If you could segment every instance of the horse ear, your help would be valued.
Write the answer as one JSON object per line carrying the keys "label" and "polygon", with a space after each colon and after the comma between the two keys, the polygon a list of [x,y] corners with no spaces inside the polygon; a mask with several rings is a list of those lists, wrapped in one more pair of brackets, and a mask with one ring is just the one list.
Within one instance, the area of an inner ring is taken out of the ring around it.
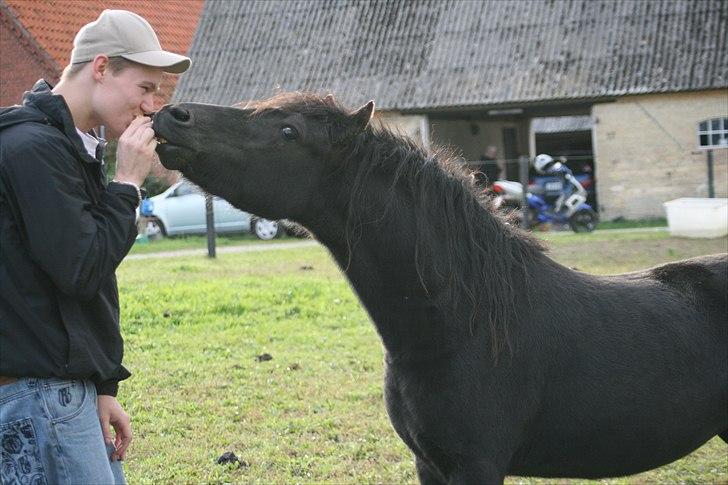
{"label": "horse ear", "polygon": [[334,144],[341,144],[347,142],[360,133],[365,129],[372,117],[374,110],[374,101],[370,101],[360,108],[352,112],[348,116],[348,120],[346,124],[338,134],[338,136],[334,136],[333,139]]}
{"label": "horse ear", "polygon": [[363,131],[366,127],[373,116],[375,103],[372,99],[369,102],[354,112],[350,115],[354,121],[354,125],[358,127],[359,131]]}

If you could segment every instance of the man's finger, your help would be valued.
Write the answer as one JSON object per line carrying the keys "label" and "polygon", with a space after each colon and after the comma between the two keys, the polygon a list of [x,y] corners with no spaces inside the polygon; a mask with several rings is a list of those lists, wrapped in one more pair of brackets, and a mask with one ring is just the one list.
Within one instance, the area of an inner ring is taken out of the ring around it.
{"label": "man's finger", "polygon": [[115,453],[118,458],[123,460],[125,458],[127,450],[130,444],[131,440],[130,436],[129,438],[125,439],[122,439],[118,440],[118,444],[116,448],[116,452]]}
{"label": "man's finger", "polygon": [[115,443],[117,450],[115,454],[119,459],[124,459],[127,449],[132,439],[132,435],[131,424],[128,416],[126,416],[113,424],[116,434],[116,443]]}
{"label": "man's finger", "polygon": [[126,456],[127,449],[129,445],[129,443],[124,444],[123,441],[122,443],[117,450],[116,454],[119,460],[124,460]]}
{"label": "man's finger", "polygon": [[133,137],[144,145],[148,144],[151,139],[154,139],[154,132],[152,128],[152,123],[151,122],[140,125],[132,135]]}
{"label": "man's finger", "polygon": [[147,124],[151,127],[152,119],[145,116],[137,116],[130,124],[125,131],[124,134],[128,136],[132,136],[136,135],[139,128]]}
{"label": "man's finger", "polygon": [[111,444],[113,441],[113,439],[111,431],[111,427],[109,421],[109,416],[99,416],[100,423],[105,444]]}
{"label": "man's finger", "polygon": [[141,133],[141,139],[142,141],[145,145],[149,143],[154,139],[155,134],[152,128],[151,127],[151,122],[149,126],[150,127],[144,128],[144,129]]}
{"label": "man's finger", "polygon": [[147,128],[151,128],[152,124],[152,120],[148,118],[144,117],[140,117],[135,120],[137,123],[129,127],[135,126],[131,134],[137,136],[142,133]]}
{"label": "man's finger", "polygon": [[127,129],[128,130],[133,130],[135,129],[144,123],[148,121],[150,122],[152,121],[148,118],[143,116],[136,116],[132,121]]}

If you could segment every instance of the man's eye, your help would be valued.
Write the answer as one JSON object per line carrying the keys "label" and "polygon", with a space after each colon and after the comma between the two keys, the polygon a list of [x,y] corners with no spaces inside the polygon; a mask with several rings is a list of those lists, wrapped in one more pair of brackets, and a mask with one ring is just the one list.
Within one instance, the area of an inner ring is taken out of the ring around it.
{"label": "man's eye", "polygon": [[296,129],[290,126],[283,126],[281,129],[281,133],[284,138],[288,140],[294,140],[298,138],[298,133]]}

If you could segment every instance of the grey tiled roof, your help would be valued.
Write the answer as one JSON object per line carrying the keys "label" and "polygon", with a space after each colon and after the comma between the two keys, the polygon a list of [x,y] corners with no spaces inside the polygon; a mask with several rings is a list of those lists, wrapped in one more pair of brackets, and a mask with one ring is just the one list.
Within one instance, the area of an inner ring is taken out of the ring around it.
{"label": "grey tiled roof", "polygon": [[728,56],[727,47],[728,0],[566,0],[562,1],[364,0],[275,0],[251,1],[207,0],[191,50],[192,68],[179,82],[174,99],[224,104],[267,97],[276,89],[332,92],[349,105],[375,99],[381,109],[399,109],[491,105],[728,87]]}

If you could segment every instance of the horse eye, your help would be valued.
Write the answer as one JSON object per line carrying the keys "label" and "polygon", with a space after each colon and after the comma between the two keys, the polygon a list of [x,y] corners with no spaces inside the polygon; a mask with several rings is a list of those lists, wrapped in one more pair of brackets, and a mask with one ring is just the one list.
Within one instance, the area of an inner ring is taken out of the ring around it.
{"label": "horse eye", "polygon": [[281,128],[281,133],[284,138],[288,140],[293,140],[297,139],[298,135],[298,133],[295,128],[294,128],[290,126],[285,126]]}

